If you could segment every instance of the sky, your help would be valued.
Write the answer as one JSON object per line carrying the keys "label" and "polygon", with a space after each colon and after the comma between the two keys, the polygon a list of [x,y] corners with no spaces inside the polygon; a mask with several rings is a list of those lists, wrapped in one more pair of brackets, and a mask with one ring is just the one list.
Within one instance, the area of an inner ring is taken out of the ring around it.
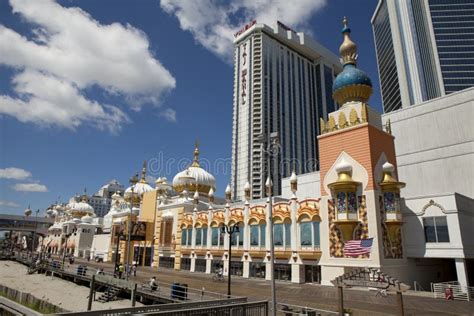
{"label": "sky", "polygon": [[93,193],[110,180],[116,179],[127,187],[129,178],[141,169],[144,160],[148,161],[149,182],[165,175],[170,183],[176,173],[186,168],[192,159],[195,140],[199,141],[202,165],[217,178],[217,195],[222,195],[230,178],[233,85],[232,44],[233,34],[251,20],[272,25],[278,20],[296,30],[305,32],[336,54],[341,43],[342,17],[347,16],[352,30],[351,37],[358,45],[358,67],[368,72],[375,90],[369,104],[378,111],[382,112],[377,66],[370,20],[377,4],[377,0],[258,0],[215,1],[207,0],[83,0],[79,1],[27,0],[0,0],[0,213],[22,214],[26,207],[43,210],[56,201],[66,201],[75,194],[84,192]]}

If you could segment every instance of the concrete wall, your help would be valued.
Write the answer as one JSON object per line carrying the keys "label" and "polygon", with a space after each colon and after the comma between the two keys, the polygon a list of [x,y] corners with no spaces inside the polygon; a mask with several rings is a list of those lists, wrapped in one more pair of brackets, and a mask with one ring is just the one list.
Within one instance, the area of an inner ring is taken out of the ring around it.
{"label": "concrete wall", "polygon": [[473,129],[474,107],[474,87],[463,91],[383,115],[384,124],[390,118],[392,133],[395,137],[395,144],[398,166],[399,180],[407,183],[406,188],[402,190],[402,196],[406,198],[450,193],[456,192],[474,199],[474,134]]}
{"label": "concrete wall", "polygon": [[[296,194],[299,199],[314,198],[318,198],[321,196],[320,189],[320,176],[319,171],[314,172],[298,175],[298,190]],[[290,177],[282,179],[282,197],[288,199],[292,197]]]}

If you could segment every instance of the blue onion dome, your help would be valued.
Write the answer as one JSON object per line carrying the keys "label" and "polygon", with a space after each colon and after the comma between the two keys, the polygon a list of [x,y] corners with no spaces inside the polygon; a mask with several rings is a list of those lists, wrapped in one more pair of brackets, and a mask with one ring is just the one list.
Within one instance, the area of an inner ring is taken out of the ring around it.
{"label": "blue onion dome", "polygon": [[349,37],[351,31],[348,25],[348,19],[344,16],[342,33],[344,37],[344,40],[339,49],[340,54],[343,65],[343,70],[336,78],[333,83],[333,99],[341,106],[346,103],[352,101],[356,101],[367,102],[372,93],[372,82],[366,73],[356,67],[356,62],[358,57],[357,52],[357,46]]}

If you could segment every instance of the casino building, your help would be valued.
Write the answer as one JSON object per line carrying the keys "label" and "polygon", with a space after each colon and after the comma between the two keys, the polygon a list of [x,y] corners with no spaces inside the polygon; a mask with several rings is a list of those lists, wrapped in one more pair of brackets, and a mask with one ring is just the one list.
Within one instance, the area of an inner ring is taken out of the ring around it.
{"label": "casino building", "polygon": [[[388,129],[383,127],[380,114],[371,109],[368,100],[372,92],[371,80],[364,72],[356,67],[357,47],[350,37],[350,31],[344,19],[344,40],[340,48],[343,70],[334,81],[332,95],[339,107],[318,122],[321,135],[316,139],[320,152],[320,172],[298,176],[295,171],[281,184],[285,194],[274,197],[271,211],[268,198],[254,199],[250,177],[238,195],[243,196],[243,201],[233,201],[237,189],[227,186],[225,199],[215,197],[215,178],[199,165],[199,147],[195,147],[193,164],[175,176],[171,186],[163,179],[158,179],[155,190],[143,194],[142,213],[155,214],[153,265],[159,269],[188,270],[192,272],[212,273],[220,264],[224,267],[224,273],[250,278],[271,279],[270,266],[270,220],[274,224],[275,278],[297,283],[312,282],[327,284],[336,277],[358,267],[375,267],[410,284],[416,270],[410,269],[405,255],[402,210],[404,204],[399,190],[406,185],[399,181],[393,137]],[[372,240],[370,253],[347,257],[343,246],[349,241]],[[239,225],[239,232],[229,236],[220,232],[223,225]],[[228,252],[230,241],[233,252]]]}

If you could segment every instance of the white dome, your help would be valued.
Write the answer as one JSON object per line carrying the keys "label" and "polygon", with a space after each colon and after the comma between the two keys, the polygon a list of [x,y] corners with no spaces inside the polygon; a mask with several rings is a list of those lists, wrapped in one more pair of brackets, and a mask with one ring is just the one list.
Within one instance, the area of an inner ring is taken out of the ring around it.
{"label": "white dome", "polygon": [[129,187],[125,190],[125,197],[129,198],[131,196],[132,192],[132,187],[133,187],[133,195],[135,196],[137,195],[141,197],[144,193],[149,192],[154,190],[154,188],[144,181],[140,181],[133,185],[134,186]]}
{"label": "white dome", "polygon": [[[185,186],[190,186],[195,188],[196,184],[199,192],[207,194],[211,188],[215,188],[215,177],[211,174],[205,170],[198,166],[190,166],[185,170],[179,173],[174,177],[173,182],[173,188],[178,192],[182,191]],[[189,183],[189,178],[191,177],[193,178],[191,183]]]}
{"label": "white dome", "polygon": [[348,173],[352,172],[352,167],[350,163],[348,162],[343,158],[335,167],[336,171],[338,174],[342,172]]}
{"label": "white dome", "polygon": [[93,220],[93,219],[90,215],[86,215],[82,217],[81,220],[84,223],[91,224]]}
{"label": "white dome", "polygon": [[384,172],[390,172],[390,173],[394,171],[395,168],[394,165],[388,162],[385,162],[382,167]]}
{"label": "white dome", "polygon": [[82,202],[75,203],[71,209],[71,211],[85,212],[88,213],[94,213],[94,211],[93,207],[86,202],[84,201],[80,201]]}

